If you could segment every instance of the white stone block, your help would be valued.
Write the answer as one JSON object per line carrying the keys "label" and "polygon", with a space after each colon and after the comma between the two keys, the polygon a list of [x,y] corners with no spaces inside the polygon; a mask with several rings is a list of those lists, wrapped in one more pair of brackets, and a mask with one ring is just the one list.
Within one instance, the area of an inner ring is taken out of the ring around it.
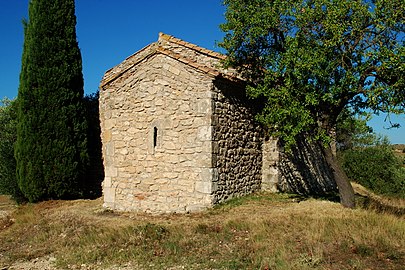
{"label": "white stone block", "polygon": [[207,99],[205,99],[197,101],[196,106],[196,112],[199,113],[206,114],[210,112],[211,110],[211,100]]}
{"label": "white stone block", "polygon": [[213,170],[215,169],[211,168],[201,168],[200,179],[201,181],[206,182],[211,182],[213,179]]}
{"label": "white stone block", "polygon": [[106,130],[113,129],[111,128],[115,127],[116,123],[116,120],[114,119],[106,119],[104,122],[104,127]]}
{"label": "white stone block", "polygon": [[105,177],[103,182],[103,186],[104,188],[108,188],[111,187],[111,182],[112,184],[111,179],[111,177]]}
{"label": "white stone block", "polygon": [[118,171],[116,167],[110,166],[106,166],[105,169],[105,176],[108,177],[117,177],[118,175]]}
{"label": "white stone block", "polygon": [[115,152],[115,146],[113,141],[112,141],[105,143],[106,155],[109,156],[114,156]]}
{"label": "white stone block", "polygon": [[197,138],[201,141],[204,141],[211,140],[212,136],[212,126],[203,126],[198,128]]}
{"label": "white stone block", "polygon": [[209,182],[196,181],[195,186],[195,191],[206,194],[210,194],[212,189],[212,184],[213,183]]}
{"label": "white stone block", "polygon": [[115,203],[115,192],[116,192],[115,188],[105,187],[104,186],[103,192],[104,198],[104,202],[110,206],[113,206]]}

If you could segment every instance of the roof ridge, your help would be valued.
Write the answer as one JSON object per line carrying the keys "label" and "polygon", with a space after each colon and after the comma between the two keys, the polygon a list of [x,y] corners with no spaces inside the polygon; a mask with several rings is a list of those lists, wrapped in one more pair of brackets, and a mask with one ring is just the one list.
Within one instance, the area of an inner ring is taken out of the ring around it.
{"label": "roof ridge", "polygon": [[109,69],[105,72],[105,74],[111,71],[115,68],[121,65],[125,62],[138,55],[142,52],[145,51],[150,48],[156,45],[156,41],[145,46],[129,56],[125,58],[122,62],[115,66]]}
{"label": "roof ridge", "polygon": [[229,80],[235,82],[239,82],[243,81],[243,80],[234,75],[230,74],[226,74],[214,68],[206,66],[207,65],[202,64],[190,59],[182,57],[182,55],[172,51],[164,48],[160,46],[159,45],[156,49],[156,53],[161,53],[176,60],[181,62],[202,72],[210,75],[214,77],[221,77]]}
{"label": "roof ridge", "polygon": [[159,36],[159,40],[163,39],[164,40],[172,42],[185,47],[209,56],[223,60],[225,60],[226,56],[220,53],[204,48],[189,42],[180,39],[171,35],[166,34],[160,31]]}
{"label": "roof ridge", "polygon": [[156,51],[168,56],[181,62],[199,70],[205,73],[209,74],[213,76],[217,76],[221,73],[219,71],[215,69],[199,63],[193,60],[183,57],[179,54],[172,51],[164,48],[160,46],[158,46],[156,50]]}
{"label": "roof ridge", "polygon": [[[146,46],[139,50],[135,53],[129,56],[122,62],[116,66],[106,71],[101,81],[100,86],[101,87],[113,81],[126,72],[134,66],[141,62],[145,59],[148,58],[156,53],[157,49],[158,46],[156,42],[155,42]],[[144,52],[146,53],[143,55],[139,55]],[[114,69],[118,69],[118,71],[114,71]],[[123,69],[119,69],[120,67]],[[133,62],[128,62],[131,61]]]}
{"label": "roof ridge", "polygon": [[[116,66],[106,71],[101,81],[100,86],[101,90],[106,85],[115,80],[134,66],[148,58],[158,53],[165,55],[190,66],[202,72],[210,75],[214,77],[221,77],[233,81],[243,81],[234,74],[228,73],[226,71],[205,65],[194,60],[184,57],[184,56],[169,49],[164,48],[159,41],[149,44],[128,57],[122,62]],[[165,40],[179,45],[217,59],[226,59],[225,55],[206,49],[193,44],[163,33],[159,33],[159,40]]]}

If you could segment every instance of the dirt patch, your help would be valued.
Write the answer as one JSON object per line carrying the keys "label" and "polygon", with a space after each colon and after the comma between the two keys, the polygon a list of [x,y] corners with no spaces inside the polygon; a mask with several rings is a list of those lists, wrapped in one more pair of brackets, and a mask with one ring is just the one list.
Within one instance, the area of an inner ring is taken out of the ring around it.
{"label": "dirt patch", "polygon": [[11,199],[10,196],[4,195],[0,195],[0,213],[3,213],[15,210],[17,206]]}
{"label": "dirt patch", "polygon": [[9,196],[4,195],[0,195],[0,231],[9,227],[12,225],[14,221],[11,217],[12,213],[17,209],[17,205],[11,200]]}
{"label": "dirt patch", "polygon": [[54,265],[55,260],[56,262],[56,258],[51,256],[47,256],[40,258],[36,258],[30,261],[15,262],[14,264],[7,267],[2,268],[2,269],[13,270],[52,270],[57,268]]}

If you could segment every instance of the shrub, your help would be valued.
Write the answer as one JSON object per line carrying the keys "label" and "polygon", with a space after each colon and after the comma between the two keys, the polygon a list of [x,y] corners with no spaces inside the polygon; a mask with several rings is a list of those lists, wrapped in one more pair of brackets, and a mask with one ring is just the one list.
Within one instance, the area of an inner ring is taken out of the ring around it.
{"label": "shrub", "polygon": [[19,187],[17,182],[16,171],[16,161],[14,155],[14,147],[16,140],[16,127],[17,123],[16,106],[16,101],[5,98],[0,101],[1,104],[0,109],[0,179],[0,194],[7,194],[12,196],[12,198],[18,202],[24,201],[25,199]]}
{"label": "shrub", "polygon": [[341,159],[342,165],[348,176],[352,180],[368,188],[377,193],[387,195],[394,196],[405,197],[405,168],[402,167],[400,160],[396,157],[391,149],[386,145],[379,145],[379,146],[359,148],[345,151],[341,155]]}

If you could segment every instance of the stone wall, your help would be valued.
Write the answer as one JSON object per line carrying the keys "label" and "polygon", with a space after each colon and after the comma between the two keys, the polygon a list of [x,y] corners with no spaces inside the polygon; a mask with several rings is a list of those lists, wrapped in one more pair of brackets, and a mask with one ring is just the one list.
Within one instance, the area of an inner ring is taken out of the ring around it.
{"label": "stone wall", "polygon": [[278,188],[280,180],[280,171],[277,164],[280,164],[280,151],[278,144],[278,140],[273,138],[266,135],[263,141],[262,152],[263,157],[262,168],[262,185],[261,187],[263,191],[278,192],[280,188]]}
{"label": "stone wall", "polygon": [[112,81],[100,91],[100,107],[105,175],[103,187],[105,206],[114,209],[127,211],[132,210],[151,212],[181,212],[197,210],[212,205],[212,146],[211,141],[212,129],[211,125],[212,111],[211,101],[212,95],[212,78],[163,54],[155,54],[128,69],[120,76]]}
{"label": "stone wall", "polygon": [[200,210],[236,196],[240,196],[260,190],[276,191],[279,186],[279,166],[284,162],[279,155],[277,141],[270,138],[265,138],[265,133],[260,124],[254,121],[254,108],[259,107],[246,96],[244,87],[236,76],[234,70],[223,70],[219,65],[224,56],[164,34],[160,34],[158,42],[151,44],[129,57],[120,64],[106,72],[101,84],[100,97],[100,118],[105,176],[103,184],[104,206],[112,209],[124,211],[163,212],[184,212]]}
{"label": "stone wall", "polygon": [[290,153],[280,150],[280,155],[277,168],[279,172],[279,181],[277,186],[279,191],[305,195],[324,196],[335,193],[338,191],[333,175],[326,161],[323,156],[321,146],[314,143],[308,143],[304,138],[300,138],[292,149]]}
{"label": "stone wall", "polygon": [[213,108],[213,148],[214,182],[214,203],[221,202],[230,198],[245,195],[260,190],[261,186],[262,166],[262,153],[263,131],[259,124],[254,121],[253,104],[249,104],[249,101],[240,85],[232,84],[228,81],[220,80],[216,80],[214,84]]}

